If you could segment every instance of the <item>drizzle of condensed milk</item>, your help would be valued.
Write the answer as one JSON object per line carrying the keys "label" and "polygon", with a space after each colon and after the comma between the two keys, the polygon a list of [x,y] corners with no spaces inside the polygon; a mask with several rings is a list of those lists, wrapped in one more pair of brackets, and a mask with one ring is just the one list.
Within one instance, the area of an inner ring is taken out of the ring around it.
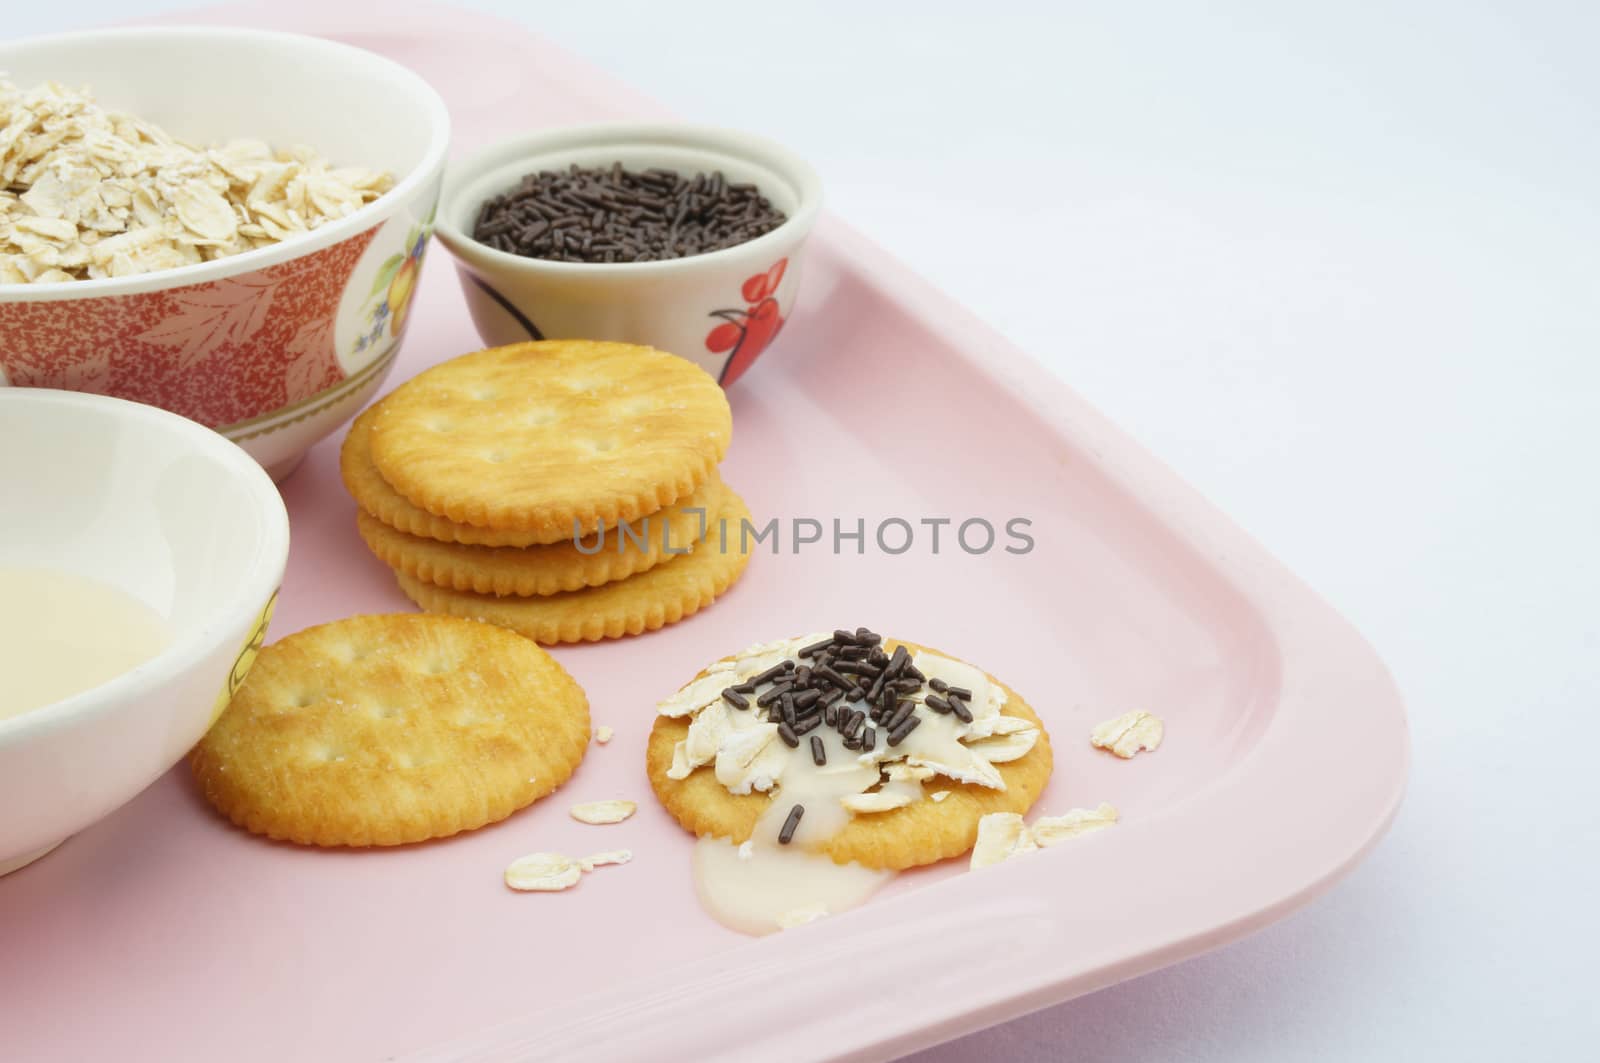
{"label": "drizzle of condensed milk", "polygon": [[[778,930],[787,914],[815,905],[831,915],[860,905],[895,873],[868,869],[854,863],[839,866],[823,854],[806,851],[807,847],[824,842],[849,822],[851,815],[839,802],[842,797],[863,791],[878,779],[878,768],[857,763],[858,754],[844,748],[841,735],[832,728],[818,728],[805,737],[800,748],[790,752],[777,795],[759,819],[748,843],[738,848],[726,839],[702,838],[697,844],[693,859],[696,890],[703,907],[723,925],[750,935],[763,935]],[[788,845],[776,841],[791,810],[797,804],[805,809]],[[809,740],[814,735],[823,742],[827,759],[822,767],[815,764]]]}
{"label": "drizzle of condensed milk", "polygon": [[0,696],[0,720],[38,709],[102,684],[154,657],[171,642],[170,630],[160,615],[143,603],[113,586],[81,575],[56,569],[0,567]]}
{"label": "drizzle of condensed milk", "polygon": [[696,892],[703,907],[720,923],[739,932],[760,936],[779,930],[786,915],[816,905],[830,915],[862,904],[895,873],[868,869],[858,864],[837,865],[825,856],[787,847],[752,842],[740,847],[723,838],[701,838],[697,843],[692,858]]}
{"label": "drizzle of condensed milk", "polygon": [[[863,903],[895,873],[836,863],[818,850],[856,815],[843,802],[876,786],[879,795],[908,802],[924,799],[922,781],[913,777],[880,781],[880,764],[844,746],[841,733],[823,725],[802,736],[797,749],[770,740],[741,780],[718,776],[734,793],[768,790],[774,795],[746,843],[736,846],[726,838],[701,838],[693,855],[696,891],[707,913],[734,930],[758,935],[813,918],[818,913],[834,914]],[[760,721],[756,709],[730,710],[716,701],[722,689],[794,655],[797,648],[827,636],[814,635],[751,648],[739,657],[731,670],[713,671],[663,703],[663,711],[677,715],[690,705],[706,705],[735,734],[776,727]],[[959,741],[963,726],[955,717],[926,713],[921,724],[893,751],[880,732],[875,746],[883,760],[922,758],[957,770],[970,782],[995,772],[990,764]],[[991,686],[983,672],[965,663],[924,651],[914,655],[914,662],[927,678],[937,676],[974,692],[974,703],[985,713],[998,714],[1005,692]],[[787,845],[778,840],[785,823],[797,805],[804,809]],[[813,740],[821,746],[823,763],[818,764]],[[788,921],[796,912],[807,918]],[[775,786],[762,776],[772,773]]]}

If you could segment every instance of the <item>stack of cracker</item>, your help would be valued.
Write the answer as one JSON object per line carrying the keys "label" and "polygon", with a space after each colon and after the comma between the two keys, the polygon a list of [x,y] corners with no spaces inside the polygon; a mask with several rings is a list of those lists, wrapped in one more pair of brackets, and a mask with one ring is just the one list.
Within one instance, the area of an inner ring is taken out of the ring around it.
{"label": "stack of cracker", "polygon": [[719,596],[741,575],[748,559],[741,527],[750,515],[742,499],[721,481],[717,468],[731,439],[731,415],[724,393],[712,378],[689,361],[650,348],[624,344],[566,340],[523,343],[466,354],[416,376],[358,417],[344,443],[340,462],[344,481],[361,508],[358,528],[371,550],[394,570],[403,593],[428,611],[490,621],[547,644],[598,640],[653,630],[691,615]]}

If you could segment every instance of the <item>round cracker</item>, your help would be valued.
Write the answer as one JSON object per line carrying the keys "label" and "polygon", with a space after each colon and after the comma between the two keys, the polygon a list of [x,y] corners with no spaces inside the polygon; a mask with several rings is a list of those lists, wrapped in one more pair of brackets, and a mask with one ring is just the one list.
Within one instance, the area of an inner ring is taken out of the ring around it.
{"label": "round cracker", "polygon": [[206,798],[236,825],[271,838],[318,846],[388,846],[444,837],[503,819],[557,788],[571,776],[586,751],[590,725],[586,694],[555,660],[531,641],[494,626],[446,617],[397,614],[352,617],[300,631],[262,649],[246,680],[190,757],[191,770]]}
{"label": "round cracker", "polygon": [[[345,437],[340,451],[340,471],[345,486],[362,510],[384,524],[406,534],[442,542],[495,547],[524,547],[569,541],[573,534],[574,528],[548,530],[542,533],[490,529],[456,523],[415,506],[396,491],[378,472],[371,459],[370,430],[381,401],[355,419]],[[587,533],[595,527],[579,529]]]}
{"label": "round cracker", "polygon": [[[979,819],[996,811],[1024,814],[1034,805],[1050,776],[1054,761],[1048,735],[1036,712],[1016,692],[991,675],[987,678],[1007,693],[1002,714],[1026,719],[1039,728],[1039,738],[1031,751],[1015,761],[993,765],[1007,784],[1003,792],[938,776],[923,782],[924,799],[889,811],[857,815],[817,849],[837,863],[855,862],[872,869],[900,870],[958,856],[970,850],[976,842]],[[726,838],[737,844],[746,841],[775,797],[766,793],[735,795],[719,782],[708,765],[694,771],[682,780],[668,778],[675,745],[687,736],[690,718],[656,717],[646,749],[647,772],[657,797],[679,824],[697,836]],[[903,644],[910,651],[942,652],[912,643],[885,639],[886,651]],[[936,803],[926,796],[941,789],[949,791],[949,797]]]}
{"label": "round cracker", "polygon": [[638,575],[601,586],[543,597],[499,597],[452,590],[419,581],[403,573],[396,573],[401,590],[425,610],[500,624],[544,644],[571,643],[621,637],[659,629],[694,614],[720,596],[741,576],[749,560],[749,544],[741,530],[751,513],[736,492],[725,486],[720,508],[709,516],[707,538],[686,555],[674,556]]}
{"label": "round cracker", "polygon": [[608,529],[598,542],[592,535],[580,545],[571,541],[523,548],[462,545],[408,535],[392,528],[365,512],[358,514],[358,529],[371,551],[392,568],[416,580],[454,590],[505,596],[545,596],[597,586],[634,576],[676,556],[667,549],[680,549],[697,541],[720,506],[724,489],[716,475],[685,500],[632,523],[626,538],[620,529]]}
{"label": "round cracker", "polygon": [[648,347],[596,341],[558,340],[514,344],[464,355],[421,373],[394,391],[376,408],[370,427],[370,456],[379,475],[414,505],[456,523],[542,534],[635,519],[685,498],[709,477],[726,452],[731,434],[731,415],[725,395],[713,379],[692,362]]}

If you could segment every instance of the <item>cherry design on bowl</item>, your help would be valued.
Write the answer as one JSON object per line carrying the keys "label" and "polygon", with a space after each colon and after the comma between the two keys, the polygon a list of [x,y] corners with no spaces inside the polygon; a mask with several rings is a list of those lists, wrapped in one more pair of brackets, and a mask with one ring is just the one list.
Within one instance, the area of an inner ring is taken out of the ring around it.
{"label": "cherry design on bowl", "polygon": [[748,306],[743,309],[725,309],[712,311],[710,316],[722,319],[722,323],[713,328],[705,339],[706,348],[713,353],[729,354],[719,377],[719,383],[726,386],[736,380],[777,335],[784,323],[775,295],[788,263],[785,257],[763,273],[754,274],[743,282],[741,294]]}

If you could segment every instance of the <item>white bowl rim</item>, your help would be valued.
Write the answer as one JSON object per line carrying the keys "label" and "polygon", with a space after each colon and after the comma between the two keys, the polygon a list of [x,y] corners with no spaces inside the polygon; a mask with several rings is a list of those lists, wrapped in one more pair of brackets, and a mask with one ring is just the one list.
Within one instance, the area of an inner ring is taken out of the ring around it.
{"label": "white bowl rim", "polygon": [[287,32],[240,27],[178,26],[109,28],[38,35],[0,43],[0,50],[52,44],[135,38],[263,39],[325,52],[324,60],[339,64],[365,63],[372,67],[385,67],[413,85],[425,110],[431,134],[422,159],[389,190],[349,215],[273,245],[206,262],[128,276],[30,284],[0,284],[0,302],[57,301],[79,297],[108,297],[200,284],[278,264],[333,245],[366,230],[396,203],[404,200],[440,170],[449,147],[450,116],[443,100],[427,81],[407,67],[384,56],[340,41]]}
{"label": "white bowl rim", "polygon": [[0,745],[26,740],[29,736],[60,728],[142,698],[154,688],[191,669],[216,648],[229,619],[257,614],[279,588],[287,560],[290,532],[287,511],[278,489],[261,465],[244,450],[211,429],[158,407],[103,395],[42,388],[0,388],[0,408],[10,401],[62,408],[78,407],[119,420],[156,428],[192,440],[196,452],[202,452],[236,474],[262,518],[264,536],[247,568],[240,573],[231,594],[221,598],[209,614],[222,620],[175,632],[174,641],[152,658],[110,680],[47,705],[0,720]]}
{"label": "white bowl rim", "polygon": [[[501,139],[448,166],[434,233],[457,258],[470,253],[502,268],[556,276],[593,278],[602,273],[642,278],[689,269],[714,268],[733,257],[776,248],[805,237],[820,211],[822,196],[821,180],[809,163],[786,147],[763,136],[725,127],[675,122],[593,122],[549,128]],[[470,236],[454,223],[454,204],[489,167],[498,167],[518,158],[532,166],[541,155],[572,148],[604,147],[608,141],[664,140],[678,147],[707,149],[738,157],[777,173],[794,184],[799,194],[797,207],[780,226],[753,240],[711,252],[674,259],[639,262],[593,263],[536,259],[501,251]]]}

